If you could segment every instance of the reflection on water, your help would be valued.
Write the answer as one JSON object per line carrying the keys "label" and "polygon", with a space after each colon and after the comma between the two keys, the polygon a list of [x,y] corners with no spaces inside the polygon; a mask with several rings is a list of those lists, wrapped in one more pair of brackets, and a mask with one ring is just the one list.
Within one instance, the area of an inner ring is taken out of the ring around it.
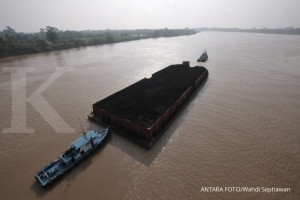
{"label": "reflection on water", "polygon": [[[299,198],[298,182],[299,167],[300,95],[300,36],[254,34],[244,33],[213,33],[205,32],[192,36],[152,39],[115,44],[90,47],[1,59],[0,64],[0,129],[9,128],[11,121],[11,74],[3,71],[3,67],[34,67],[35,71],[27,74],[27,96],[31,95],[52,75],[56,68],[70,67],[75,69],[60,77],[41,94],[64,120],[79,133],[80,129],[78,118],[85,119],[91,109],[91,105],[97,101],[171,64],[180,63],[184,60],[191,60],[191,66],[199,64],[195,61],[201,54],[204,48],[208,50],[209,62],[200,64],[208,68],[210,74],[206,83],[193,97],[185,107],[177,114],[161,139],[151,150],[145,150],[114,133],[108,144],[100,151],[73,170],[50,189],[45,191],[40,189],[33,178],[34,172],[61,154],[79,134],[57,134],[31,105],[27,102],[27,126],[36,130],[31,134],[0,134],[0,182],[2,199],[95,199],[174,199],[295,199]],[[283,187],[291,188],[291,193],[264,194],[260,193],[201,193],[200,188],[207,186]],[[84,120],[84,125],[89,128],[103,128]]]}

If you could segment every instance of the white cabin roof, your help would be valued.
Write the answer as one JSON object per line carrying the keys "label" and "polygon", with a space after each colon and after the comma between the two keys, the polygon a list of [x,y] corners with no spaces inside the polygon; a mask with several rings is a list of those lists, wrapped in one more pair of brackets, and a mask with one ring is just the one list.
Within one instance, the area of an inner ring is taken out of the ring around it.
{"label": "white cabin roof", "polygon": [[88,143],[90,139],[95,137],[97,136],[97,132],[93,130],[89,131],[85,134],[80,137],[71,143],[71,146],[76,148],[77,149],[83,146],[87,143]]}

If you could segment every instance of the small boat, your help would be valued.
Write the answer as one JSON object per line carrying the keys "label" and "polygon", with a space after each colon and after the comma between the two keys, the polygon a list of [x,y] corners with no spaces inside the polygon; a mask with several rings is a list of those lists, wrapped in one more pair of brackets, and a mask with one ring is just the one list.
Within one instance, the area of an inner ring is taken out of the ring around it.
{"label": "small boat", "polygon": [[199,62],[206,62],[208,58],[208,56],[206,51],[205,49],[201,56],[196,60]]}
{"label": "small boat", "polygon": [[103,144],[110,134],[110,127],[107,128],[100,131],[90,130],[86,132],[84,130],[82,136],[77,139],[71,143],[71,147],[57,159],[51,162],[36,173],[35,177],[41,186],[46,186],[54,182],[58,178],[63,175],[77,164],[87,157],[99,147]]}

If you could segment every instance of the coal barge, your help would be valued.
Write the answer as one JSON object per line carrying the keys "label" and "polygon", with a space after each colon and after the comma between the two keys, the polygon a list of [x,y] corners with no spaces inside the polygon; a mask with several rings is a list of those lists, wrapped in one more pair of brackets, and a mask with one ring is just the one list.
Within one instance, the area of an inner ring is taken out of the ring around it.
{"label": "coal barge", "polygon": [[101,121],[118,127],[122,129],[121,134],[130,139],[136,142],[144,147],[149,148],[157,141],[161,134],[162,130],[183,104],[194,92],[208,77],[208,71],[206,68],[198,66],[190,67],[189,62],[186,61],[181,64],[171,65],[153,74],[151,78],[145,78],[131,85],[126,88],[107,97],[93,104],[93,110],[89,116],[90,119],[97,122]]}

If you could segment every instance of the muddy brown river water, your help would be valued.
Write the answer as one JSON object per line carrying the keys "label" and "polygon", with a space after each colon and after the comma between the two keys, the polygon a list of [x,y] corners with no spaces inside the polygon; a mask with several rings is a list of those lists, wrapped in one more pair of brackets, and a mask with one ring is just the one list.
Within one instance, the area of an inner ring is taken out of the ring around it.
{"label": "muddy brown river water", "polygon": [[[170,38],[151,39],[38,54],[0,59],[0,200],[55,199],[111,199],[115,200],[178,199],[300,199],[300,36],[233,33],[204,32],[196,35]],[[200,65],[207,67],[210,74],[204,86],[193,96],[185,107],[174,118],[162,137],[152,149],[146,150],[134,144],[113,132],[112,137],[102,149],[79,165],[48,189],[42,189],[34,179],[35,172],[52,160],[56,158],[68,148],[70,142],[77,138],[81,129],[79,117],[85,128],[104,128],[87,121],[87,115],[95,102],[145,77],[151,77],[152,73],[172,64],[180,63],[185,60],[191,61],[191,66]],[[235,192],[203,192],[204,187],[224,188],[229,187],[290,188],[289,192]],[[209,61],[203,64],[195,62],[204,49],[208,49]],[[20,117],[25,113],[25,125],[30,131],[14,131],[10,128],[14,122],[17,129],[24,126]],[[29,98],[38,90],[45,104],[38,104]],[[12,69],[19,70],[31,68],[24,76],[13,76]],[[63,119],[63,125],[57,118]],[[26,98],[22,100],[22,93]]]}

